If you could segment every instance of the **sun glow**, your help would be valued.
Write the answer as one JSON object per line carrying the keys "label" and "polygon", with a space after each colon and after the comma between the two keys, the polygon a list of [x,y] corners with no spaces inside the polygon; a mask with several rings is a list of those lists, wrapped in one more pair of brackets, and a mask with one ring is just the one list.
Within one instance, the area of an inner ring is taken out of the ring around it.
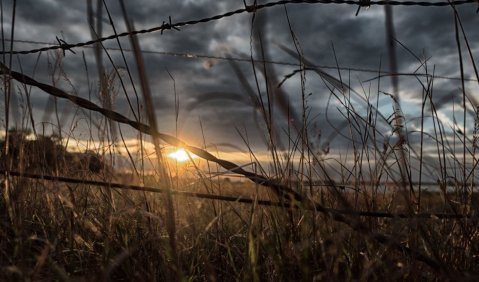
{"label": "sun glow", "polygon": [[[168,153],[168,157],[178,162],[185,162],[190,160],[190,159],[187,152],[184,149],[180,148],[175,151],[169,154]],[[196,156],[190,153],[191,158],[196,158]]]}

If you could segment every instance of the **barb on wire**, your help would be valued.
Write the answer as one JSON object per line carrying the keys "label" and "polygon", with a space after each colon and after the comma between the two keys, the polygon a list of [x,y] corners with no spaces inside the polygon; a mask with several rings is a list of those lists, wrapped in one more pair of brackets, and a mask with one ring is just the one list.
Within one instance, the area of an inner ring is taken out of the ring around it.
{"label": "barb on wire", "polygon": [[58,45],[57,45],[63,52],[63,57],[65,57],[65,51],[69,51],[76,55],[75,51],[72,50],[71,45],[66,42],[65,40],[58,38],[58,36],[55,36],[56,40],[57,38]]}
{"label": "barb on wire", "polygon": [[67,50],[73,53],[74,54],[76,54],[76,52],[72,50],[68,43],[65,40],[61,39],[57,36],[56,35],[56,39],[58,43],[58,47],[63,50],[63,56],[65,56],[65,51]]}
{"label": "barb on wire", "polygon": [[362,6],[363,7],[369,8],[371,5],[371,0],[360,0],[358,6],[358,8],[356,12],[355,16],[358,16],[359,12]]}
{"label": "barb on wire", "polygon": [[[309,65],[310,70],[319,69],[325,69],[358,72],[378,74],[382,74],[361,82],[368,82],[382,77],[395,75],[400,76],[428,77],[436,79],[457,80],[463,80],[459,77],[455,77],[439,75],[433,75],[425,73],[407,73],[403,72],[397,73],[392,73],[388,71],[375,69],[362,68],[347,66],[318,65],[313,64]],[[251,63],[251,58],[213,55],[209,54],[200,54],[188,52],[157,51],[153,50],[142,50],[142,53],[167,56],[180,57],[188,59],[208,59]],[[268,60],[254,59],[252,62],[262,64],[270,64],[284,66],[301,67],[300,63],[294,62],[272,60]],[[56,44],[52,43],[29,40],[15,39],[14,42],[19,43],[55,46]],[[114,51],[133,52],[133,49],[113,47],[104,47],[105,50]],[[292,72],[294,73],[284,76],[288,78],[301,71],[301,68]],[[464,78],[465,81],[470,81],[477,82],[477,79],[473,78]],[[94,48],[91,46],[83,46],[80,48]],[[5,41],[11,41],[11,39],[6,38]]]}
{"label": "barb on wire", "polygon": [[[253,5],[253,9],[247,5],[243,8],[209,17],[196,20],[192,20],[174,23],[171,22],[171,16],[168,23],[164,22],[159,26],[147,29],[125,32],[104,37],[93,40],[71,44],[66,43],[59,46],[47,46],[42,48],[22,51],[0,51],[0,54],[31,54],[45,51],[63,49],[69,49],[91,45],[101,42],[127,36],[150,33],[160,31],[161,34],[163,31],[172,29],[179,30],[180,27],[193,25],[215,21],[238,14],[247,13],[254,13],[259,10],[280,5],[293,4],[334,4],[357,5],[362,5],[365,0],[282,0],[269,3]],[[376,5],[411,6],[434,7],[444,7],[452,5],[458,6],[456,5],[468,4],[477,2],[477,0],[466,0],[444,1],[433,2],[415,1],[395,1],[382,0],[378,1],[371,1],[367,3],[370,5]]]}
{"label": "barb on wire", "polygon": [[165,28],[161,29],[160,35],[161,33],[162,35],[164,30],[169,30],[174,29],[178,31],[180,31],[180,29],[173,24],[172,25],[171,16],[169,16],[169,21],[167,24],[164,20],[162,24],[162,26]]}
{"label": "barb on wire", "polygon": [[255,13],[256,11],[256,7],[258,6],[257,4],[257,0],[254,0],[254,1],[253,5],[248,5],[246,2],[246,0],[243,0],[244,5],[246,12],[251,13]]}

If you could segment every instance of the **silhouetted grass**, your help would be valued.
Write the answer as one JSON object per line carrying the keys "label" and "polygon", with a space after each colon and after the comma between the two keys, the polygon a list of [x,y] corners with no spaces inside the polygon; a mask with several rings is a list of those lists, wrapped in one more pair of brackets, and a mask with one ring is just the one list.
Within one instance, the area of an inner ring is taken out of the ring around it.
{"label": "silhouetted grass", "polygon": [[[263,167],[254,146],[248,142],[248,133],[238,129],[239,138],[248,150],[253,165],[243,166],[215,157],[212,150],[206,150],[206,141],[193,147],[175,137],[158,132],[151,93],[139,43],[133,35],[130,39],[141,84],[141,94],[134,89],[135,99],[130,100],[125,85],[134,81],[135,74],[127,67],[128,81],[124,81],[106,49],[99,43],[95,50],[101,107],[65,92],[58,86],[36,81],[20,72],[13,72],[5,56],[1,67],[5,110],[5,127],[10,129],[9,112],[11,95],[25,96],[27,103],[25,118],[35,125],[26,85],[38,87],[50,95],[68,100],[81,110],[90,127],[96,127],[100,136],[90,136],[86,150],[71,152],[65,147],[70,142],[82,142],[73,130],[65,135],[56,111],[55,136],[43,136],[34,129],[27,132],[28,125],[16,130],[5,130],[1,156],[2,186],[0,202],[0,281],[162,281],[173,280],[196,281],[277,281],[476,280],[479,250],[476,182],[478,113],[477,99],[465,92],[462,51],[464,42],[479,81],[474,58],[459,17],[455,14],[457,43],[461,62],[463,127],[449,128],[441,121],[438,102],[434,98],[434,73],[430,71],[426,58],[418,56],[391,36],[388,42],[411,53],[427,75],[419,77],[421,110],[417,117],[409,117],[403,113],[397,92],[390,94],[381,91],[381,63],[378,68],[378,89],[359,93],[340,71],[339,58],[334,57],[339,68],[337,77],[316,67],[303,52],[285,7],[293,48],[281,44],[280,49],[298,61],[299,68],[280,81],[270,61],[269,47],[265,38],[265,14],[256,14],[251,31],[251,68],[255,79],[249,80],[235,61],[230,61],[233,72],[249,97],[243,101],[249,104],[268,148],[270,168]],[[324,123],[336,129],[330,136],[322,136],[319,128],[314,125],[305,81],[313,79],[323,82],[329,98]],[[164,159],[163,141],[184,147],[207,161],[190,160],[188,165],[178,165]],[[120,94],[126,96],[134,120],[114,111],[112,85],[115,79],[121,80]],[[98,1],[95,20],[91,1],[87,12],[93,37],[101,37],[101,10],[105,8],[112,27],[114,23],[104,2]],[[298,77],[302,104],[294,108],[282,87],[284,82]],[[140,131],[138,148],[129,147],[117,122],[129,125]],[[123,144],[132,169],[126,172],[117,171],[114,161],[118,154],[115,144]],[[388,117],[379,111],[379,99],[385,97],[396,107]],[[343,119],[340,124],[331,124],[328,117],[332,100]],[[199,194],[248,198],[242,202],[213,200]],[[144,133],[153,137],[155,157],[146,149]],[[102,55],[107,56],[113,68],[112,75],[108,76],[103,65]],[[124,20],[130,32],[134,27],[121,0]],[[54,60],[53,82],[61,71],[61,60]],[[333,143],[340,138],[348,149],[337,150]],[[147,126],[140,104],[140,95],[146,103]],[[175,115],[178,123],[179,102],[175,93]],[[407,126],[420,118],[420,123],[412,130]],[[418,135],[421,142],[412,143],[409,138]],[[144,167],[146,162],[152,164],[152,172]],[[14,88],[11,77],[22,87]],[[88,110],[100,113],[95,119]],[[208,102],[216,97],[207,92]]]}

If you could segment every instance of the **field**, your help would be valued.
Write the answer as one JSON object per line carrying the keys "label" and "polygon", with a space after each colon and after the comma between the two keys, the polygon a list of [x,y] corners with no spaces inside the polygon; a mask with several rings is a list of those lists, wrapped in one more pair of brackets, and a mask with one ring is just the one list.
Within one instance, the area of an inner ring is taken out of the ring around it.
{"label": "field", "polygon": [[[89,0],[86,15],[91,28],[92,43],[71,44],[62,39],[46,48],[15,53],[14,43],[15,0],[8,39],[4,32],[2,8],[2,60],[0,64],[1,90],[3,101],[0,170],[0,281],[380,281],[477,281],[479,277],[479,192],[476,188],[478,180],[479,102],[477,95],[479,76],[476,65],[478,39],[469,37],[458,6],[474,4],[450,2],[437,9],[448,9],[454,32],[450,36],[454,52],[454,76],[437,78],[426,54],[418,54],[396,39],[391,4],[384,7],[387,55],[375,70],[341,68],[334,44],[330,43],[336,65],[328,69],[317,65],[302,50],[299,24],[294,26],[292,3],[246,5],[232,13],[191,21],[167,21],[152,29],[136,29],[122,0],[116,4],[100,0],[95,10]],[[174,53],[175,64],[183,57],[199,61],[204,71],[223,61],[243,94],[210,91],[198,96],[181,95],[180,74],[166,69],[171,105],[166,110],[150,86],[147,53],[140,48],[141,36],[150,33],[179,36],[189,28],[237,16],[248,17],[250,54],[227,53],[219,57]],[[204,121],[184,118],[181,112],[191,113],[205,106],[219,114],[215,124],[237,121],[221,128],[234,128],[233,143],[209,139]],[[265,13],[276,8],[286,24],[289,45],[268,42]],[[38,54],[35,70],[45,56],[46,74],[22,70],[21,55]],[[416,71],[398,72],[399,50],[415,60]],[[455,85],[455,99],[449,99],[449,94],[435,98],[439,79]],[[367,72],[375,77],[352,87],[351,72]],[[86,75],[67,74],[71,58],[83,64]],[[315,96],[308,92],[319,84],[325,102],[315,108]],[[374,2],[348,3],[357,6],[356,16],[366,13],[366,5],[384,5]],[[294,63],[280,63],[270,58],[280,50]],[[50,100],[40,120],[38,94]],[[409,79],[405,84],[417,100],[402,97],[403,76]],[[282,78],[274,71],[277,64],[290,68]],[[219,98],[248,104],[229,108]],[[102,37],[102,24],[108,26],[114,35]],[[122,18],[113,18],[108,8],[119,9]],[[126,32],[116,32],[120,20],[126,24]],[[241,126],[244,120],[255,126],[255,130]],[[316,5],[336,4],[329,1],[311,1]],[[248,112],[237,120],[235,110]],[[286,92],[293,86],[298,87],[293,94]],[[87,95],[76,89],[89,89]],[[415,100],[417,109],[410,110]]]}

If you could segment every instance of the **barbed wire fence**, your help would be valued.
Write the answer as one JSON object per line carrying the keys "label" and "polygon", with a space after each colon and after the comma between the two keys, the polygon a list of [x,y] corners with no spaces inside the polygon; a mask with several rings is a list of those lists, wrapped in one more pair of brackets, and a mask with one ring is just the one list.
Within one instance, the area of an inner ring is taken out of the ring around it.
{"label": "barbed wire fence", "polygon": [[[177,190],[146,186],[141,186],[128,184],[91,180],[79,179],[68,177],[49,175],[10,171],[10,175],[20,177],[39,180],[52,181],[73,184],[90,185],[94,187],[108,187],[126,190],[151,192],[152,193],[170,193],[174,195],[189,198],[220,201],[241,203],[246,204],[256,204],[261,206],[300,209],[299,205],[292,205],[291,203],[257,199],[244,196],[232,196]],[[424,219],[479,219],[479,215],[466,215],[454,213],[420,213],[416,214],[398,213],[393,213],[377,211],[361,211],[345,210],[326,208],[327,211],[351,216],[405,219],[411,218]],[[312,208],[302,207],[303,209],[312,210]],[[5,169],[0,169],[0,173],[4,173]]]}
{"label": "barbed wire fence", "polygon": [[[55,97],[66,99],[83,108],[97,112],[112,120],[129,125],[138,130],[144,133],[161,139],[170,145],[182,147],[203,159],[213,162],[230,171],[244,176],[254,182],[260,185],[271,188],[275,194],[279,197],[280,202],[262,203],[265,205],[291,207],[295,207],[305,210],[314,210],[335,221],[335,222],[344,223],[352,229],[382,244],[384,244],[415,259],[424,263],[436,272],[443,274],[444,270],[439,262],[422,252],[404,245],[396,240],[393,236],[372,231],[360,221],[357,221],[350,218],[351,215],[361,215],[362,212],[357,212],[352,210],[341,211],[328,208],[310,198],[304,196],[288,187],[266,177],[246,170],[232,162],[220,159],[211,154],[205,150],[187,144],[176,137],[159,132],[153,128],[146,124],[131,120],[119,113],[108,109],[102,108],[87,100],[79,97],[68,94],[64,91],[56,87],[35,81],[34,79],[21,73],[10,70],[7,66],[2,63],[0,65],[0,74],[8,75],[19,82],[36,87]],[[89,184],[103,186],[102,184],[90,182],[83,180],[76,180],[70,181],[66,178],[61,178],[44,175],[31,175],[23,174],[26,178],[47,179],[68,182],[81,182]],[[469,217],[466,215],[455,216],[452,214],[446,217],[450,219],[463,219]],[[10,175],[16,175],[22,177],[22,173],[4,170],[0,172]],[[209,199],[231,201],[231,199],[220,199],[221,195],[212,195]],[[435,219],[439,217],[433,214],[428,214],[424,218]],[[199,194],[189,194],[190,197],[207,198]],[[413,218],[415,214],[405,214],[405,218]],[[379,214],[371,214],[367,216],[375,217],[384,217]],[[174,191],[167,189],[162,192],[172,193]],[[139,187],[128,187],[132,190],[138,190]],[[394,214],[390,214],[391,218],[397,218]],[[250,203],[257,203],[258,199],[256,199]],[[117,188],[127,188],[116,185]],[[109,188],[113,186],[107,184]],[[146,192],[150,189],[145,188]],[[178,195],[181,194],[178,190]]]}
{"label": "barbed wire fence", "polygon": [[[338,4],[355,5],[359,7],[375,5],[439,7],[454,6],[479,2],[475,0],[463,0],[444,2],[386,1],[375,1],[363,0],[359,1],[341,0],[285,0],[256,5],[245,5],[245,8],[197,20],[172,23],[171,18],[160,26],[112,35],[84,42],[69,44],[57,38],[58,44],[28,40],[13,40],[15,42],[50,45],[45,47],[23,51],[2,51],[0,54],[22,55],[57,50],[67,51],[76,48],[93,48],[91,45],[101,42],[122,37],[168,30],[177,30],[181,27],[210,22],[242,13],[254,13],[262,9],[287,4]],[[68,94],[60,89],[36,81],[32,78],[20,73],[11,70],[2,64],[1,71],[22,83],[38,87],[50,95],[66,99],[85,109],[98,112],[110,119],[122,123],[127,124],[144,133],[158,136],[171,145],[184,147],[202,158],[216,163],[228,170],[246,177],[258,184],[272,188],[278,195],[289,201],[297,201],[302,202],[306,199],[290,188],[276,183],[261,175],[246,171],[240,166],[228,161],[217,158],[203,149],[191,146],[173,136],[157,132],[147,125],[129,119],[114,111],[102,108],[85,99]],[[151,51],[142,51],[142,52],[160,55],[179,56],[188,58],[228,60],[243,62],[251,62],[251,58],[230,57],[173,52]],[[276,61],[257,61],[274,64],[299,67],[300,65],[295,63]],[[415,73],[399,73],[379,72],[379,74],[392,75],[402,75],[431,76],[427,74]],[[378,74],[378,70],[358,68],[343,68],[345,70],[374,73]],[[129,49],[108,47],[107,50],[124,51],[133,52]],[[338,69],[338,66],[311,66],[321,68]],[[434,78],[453,79],[461,79],[453,77],[438,77]]]}
{"label": "barbed wire fence", "polygon": [[[142,49],[142,53],[155,55],[177,57],[194,60],[202,59],[206,59],[224,61],[229,61],[247,63],[269,64],[281,66],[294,67],[301,67],[300,63],[272,60],[265,60],[255,59],[251,60],[251,58],[245,56],[241,57],[205,54],[201,54],[190,52],[157,51],[153,50],[146,50]],[[308,65],[308,68],[313,69],[319,69],[347,71],[365,73],[370,73],[375,75],[388,76],[396,75],[401,76],[429,77],[434,79],[455,80],[460,81],[462,77],[456,77],[416,72],[412,73],[406,72],[393,73],[388,71],[375,69],[346,66],[318,65]],[[12,42],[37,45],[59,46],[55,43],[29,40],[15,39]],[[104,49],[108,51],[129,52],[133,52],[133,50],[128,48],[110,47],[104,47]],[[472,82],[477,82],[477,79],[473,78],[464,78],[465,81]],[[81,48],[94,49],[94,47],[89,45],[78,47]],[[9,38],[4,40],[10,42]]]}
{"label": "barbed wire fence", "polygon": [[0,51],[0,54],[23,55],[36,53],[53,50],[61,50],[66,51],[75,48],[87,46],[110,40],[130,36],[158,32],[162,33],[167,30],[174,30],[178,31],[182,28],[188,26],[215,21],[235,15],[245,13],[255,13],[260,10],[280,5],[295,4],[337,4],[354,5],[360,7],[367,7],[376,5],[381,6],[387,5],[396,6],[410,6],[433,7],[443,7],[477,3],[479,4],[479,0],[464,0],[432,2],[416,1],[390,1],[386,0],[382,1],[360,0],[359,1],[347,0],[280,0],[282,1],[269,2],[264,4],[252,5],[246,5],[246,1],[244,8],[235,10],[205,18],[194,20],[184,21],[173,23],[171,17],[168,18],[168,22],[165,22],[161,25],[147,29],[137,30],[130,32],[125,32],[104,37],[93,40],[71,44],[68,43],[63,40],[58,40],[58,45],[48,46],[36,49],[21,51],[12,50],[6,51],[7,50]]}
{"label": "barbed wire fence", "polygon": [[[359,221],[351,220],[349,215],[398,218],[412,218],[418,215],[410,214],[382,214],[381,212],[368,214],[354,211],[342,211],[328,208],[306,197],[287,186],[278,183],[262,175],[248,171],[234,163],[227,160],[220,159],[203,149],[189,145],[176,137],[159,132],[148,125],[132,120],[117,112],[100,107],[88,100],[67,93],[59,88],[39,82],[28,76],[10,69],[2,63],[0,67],[0,73],[11,77],[20,83],[36,87],[53,96],[68,100],[82,108],[97,112],[112,120],[129,125],[139,131],[159,138],[170,145],[182,147],[203,159],[216,163],[227,170],[243,176],[258,184],[271,188],[283,202],[273,202],[267,201],[261,202],[262,205],[279,206],[287,206],[310,209],[317,211],[337,222],[344,223],[352,229],[413,258],[426,264],[439,274],[448,273],[437,260],[422,252],[404,245],[391,236],[373,231]],[[94,40],[72,44],[59,40],[57,45],[48,46],[36,49],[21,51],[12,50],[0,52],[0,54],[19,55],[36,53],[53,50],[61,50],[66,51],[74,48],[83,47],[113,39],[129,36],[169,30],[178,30],[183,27],[214,21],[242,13],[254,13],[259,10],[280,5],[293,4],[338,4],[355,5],[360,8],[375,5],[381,5],[439,7],[454,6],[477,2],[477,0],[464,0],[444,2],[387,1],[375,1],[363,0],[359,1],[339,0],[290,0],[271,2],[259,5],[246,5],[241,9],[210,17],[197,20],[186,21],[173,23],[171,19],[159,26],[148,29],[139,30],[112,35]],[[0,171],[15,176],[56,181],[75,182],[101,186],[106,183],[100,183],[41,175],[31,175],[10,171]],[[185,193],[178,191],[176,193],[198,198],[204,198],[215,200],[233,201],[231,197],[221,197],[221,195],[207,195],[196,193]],[[420,218],[429,218],[458,219],[467,218],[467,215],[449,214],[424,214]],[[114,185],[118,188],[156,192],[166,192],[170,193],[173,191],[163,191],[129,185],[125,186]],[[242,200],[237,198],[235,201],[249,203],[258,203],[257,199],[246,199]]]}
{"label": "barbed wire fence", "polygon": [[[271,188],[281,198],[291,204],[295,202],[304,203],[307,199],[289,187],[280,184],[262,175],[244,170],[241,166],[229,161],[220,159],[205,150],[192,146],[177,138],[163,133],[157,132],[148,125],[128,118],[117,112],[100,107],[86,99],[68,94],[60,89],[37,81],[21,73],[10,70],[5,64],[0,64],[0,73],[7,74],[21,83],[37,87],[52,96],[69,100],[78,106],[82,108],[97,112],[112,120],[120,123],[127,124],[141,132],[158,137],[170,145],[183,147],[201,158],[218,164],[227,170],[245,177],[258,184]],[[244,8],[201,19],[173,23],[170,16],[169,21],[157,27],[112,35],[84,42],[69,44],[62,40],[57,40],[58,44],[28,40],[13,40],[15,42],[50,45],[41,48],[22,51],[13,50],[0,52],[0,54],[21,55],[38,53],[48,51],[59,50],[66,51],[75,48],[94,48],[90,45],[109,40],[127,36],[145,34],[155,32],[162,32],[166,30],[178,30],[182,27],[205,23],[243,13],[254,13],[260,10],[280,5],[295,4],[338,4],[355,5],[359,7],[378,5],[409,6],[438,7],[454,6],[479,2],[478,0],[461,0],[445,2],[383,1],[376,1],[362,0],[358,1],[342,0],[285,0],[256,5],[248,5]],[[178,56],[187,58],[229,60],[241,62],[251,62],[251,58],[231,57],[160,51],[142,51],[142,52],[160,55]],[[277,61],[257,61],[261,62],[289,66],[301,67],[296,63]],[[378,75],[378,70],[358,68],[343,68],[345,70],[374,73]],[[379,72],[380,75],[404,75],[431,76],[427,74],[412,73],[395,74],[387,72]],[[134,52],[129,49],[108,47],[107,50]],[[451,218],[464,218],[468,216],[447,215],[440,217]],[[320,68],[338,69],[338,66],[310,66]],[[331,212],[326,208],[313,205],[315,209],[322,210],[327,213]],[[453,79],[462,79],[453,77],[440,77],[434,76],[434,78]],[[392,213],[389,217],[396,217]],[[22,176],[28,177],[27,173]]]}

